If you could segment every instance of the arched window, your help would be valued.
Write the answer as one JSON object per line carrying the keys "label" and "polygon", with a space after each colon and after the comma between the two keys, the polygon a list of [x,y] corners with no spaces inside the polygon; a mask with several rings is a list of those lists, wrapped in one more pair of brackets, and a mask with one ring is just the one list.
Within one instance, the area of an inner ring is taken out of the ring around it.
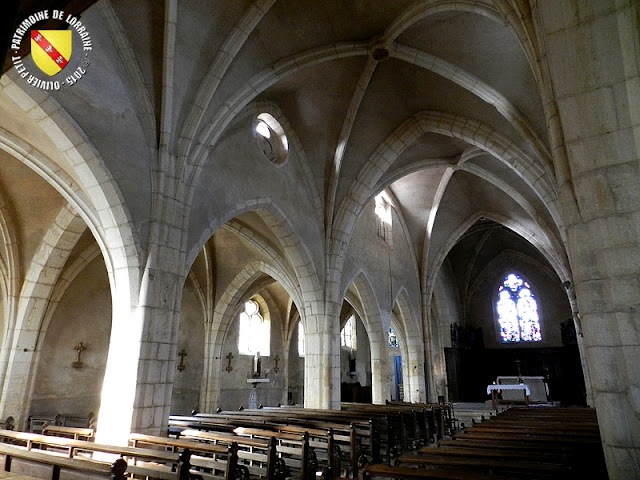
{"label": "arched window", "polygon": [[390,247],[393,247],[392,230],[392,207],[389,198],[384,191],[375,197],[375,207],[377,236]]}
{"label": "arched window", "polygon": [[390,326],[388,333],[388,346],[394,348],[399,347],[399,342],[394,330]]}
{"label": "arched window", "polygon": [[498,299],[496,303],[496,309],[502,342],[538,341],[542,340],[539,321],[537,302],[529,284],[513,273],[506,276],[498,290]]}
{"label": "arched window", "polygon": [[298,353],[300,357],[304,357],[305,353],[305,347],[304,349],[305,344],[304,327],[302,323],[303,322],[298,322]]}
{"label": "arched window", "polygon": [[261,356],[270,356],[270,322],[261,316],[259,305],[255,300],[250,300],[245,303],[244,311],[240,313],[240,325],[238,341],[238,350],[240,354],[249,355],[253,356],[259,352]]}
{"label": "arched window", "polygon": [[357,345],[356,338],[356,329],[355,318],[352,314],[347,321],[341,332],[341,346],[343,347],[350,348],[355,350]]}
{"label": "arched window", "polygon": [[253,129],[255,138],[264,156],[270,161],[276,164],[281,164],[286,161],[288,154],[288,141],[283,128],[279,122],[271,115],[267,113],[261,113],[254,121],[254,125]]}

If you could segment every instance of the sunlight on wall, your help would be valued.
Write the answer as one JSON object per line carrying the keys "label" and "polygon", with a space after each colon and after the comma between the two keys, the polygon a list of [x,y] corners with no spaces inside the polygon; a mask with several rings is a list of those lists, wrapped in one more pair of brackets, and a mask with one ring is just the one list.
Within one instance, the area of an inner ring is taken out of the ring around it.
{"label": "sunlight on wall", "polygon": [[132,318],[131,309],[127,302],[119,301],[113,304],[113,317],[110,344],[103,386],[95,441],[99,443],[123,446],[128,445],[128,437],[131,430],[136,389],[138,364],[141,347],[142,321],[140,318]]}

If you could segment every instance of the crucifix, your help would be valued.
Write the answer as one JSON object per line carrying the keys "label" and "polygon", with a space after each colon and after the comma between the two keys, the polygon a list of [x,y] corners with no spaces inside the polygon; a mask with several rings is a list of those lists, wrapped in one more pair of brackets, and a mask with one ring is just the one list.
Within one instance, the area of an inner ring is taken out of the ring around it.
{"label": "crucifix", "polygon": [[84,364],[81,360],[81,354],[85,349],[86,351],[86,347],[83,342],[81,342],[74,348],[77,352],[77,356],[76,360],[72,363],[73,368],[81,368],[85,365]]}
{"label": "crucifix", "polygon": [[278,373],[279,370],[278,363],[280,359],[278,355],[276,355],[274,359],[275,363],[275,365],[274,369],[273,369],[275,373]]}
{"label": "crucifix", "polygon": [[177,367],[177,368],[180,372],[184,371],[186,367],[184,364],[184,357],[187,356],[187,353],[184,348],[177,354],[181,357],[181,359],[180,363]]}
{"label": "crucifix", "polygon": [[229,352],[229,353],[226,357],[228,360],[228,366],[226,367],[226,371],[229,372],[233,370],[233,366],[232,368],[231,363],[232,358],[234,358],[231,352]]}

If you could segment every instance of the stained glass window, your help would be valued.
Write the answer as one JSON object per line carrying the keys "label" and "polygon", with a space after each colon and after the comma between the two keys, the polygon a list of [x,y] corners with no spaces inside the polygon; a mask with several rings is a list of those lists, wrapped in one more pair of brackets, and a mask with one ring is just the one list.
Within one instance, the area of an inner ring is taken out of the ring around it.
{"label": "stained glass window", "polygon": [[251,299],[245,303],[244,311],[240,313],[240,327],[238,341],[238,350],[240,354],[251,355],[258,353],[262,356],[269,356],[270,352],[270,322],[264,319],[260,312],[259,304]]}
{"label": "stained glass window", "polygon": [[388,337],[388,346],[391,347],[399,347],[399,345],[397,337],[393,329],[394,328],[389,328]]}
{"label": "stained glass window", "polygon": [[353,315],[347,320],[341,332],[341,346],[356,350],[356,330],[355,319]]}
{"label": "stained glass window", "polygon": [[529,284],[515,274],[508,274],[498,290],[498,298],[496,306],[501,337],[502,342],[538,341],[542,340],[539,321],[537,302]]}

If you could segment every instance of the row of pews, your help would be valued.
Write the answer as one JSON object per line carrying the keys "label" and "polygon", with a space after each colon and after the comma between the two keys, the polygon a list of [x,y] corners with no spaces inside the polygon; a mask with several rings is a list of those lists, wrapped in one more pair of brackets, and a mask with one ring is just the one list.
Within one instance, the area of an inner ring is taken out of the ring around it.
{"label": "row of pews", "polygon": [[[362,465],[371,462],[375,463],[390,462],[392,458],[443,438],[451,431],[451,405],[413,404],[374,405],[343,403],[341,410],[327,410],[305,409],[298,407],[278,407],[207,413],[199,413],[189,416],[170,416],[168,436],[204,442],[224,442],[233,437],[239,446],[239,459],[250,464],[250,474],[270,479],[297,478],[304,480],[314,477],[331,478],[357,478]],[[272,445],[245,445],[245,439],[264,442],[271,441]],[[276,458],[276,470],[269,470],[268,458]]]}
{"label": "row of pews", "polygon": [[[9,430],[0,430],[0,457],[4,459],[2,471],[18,473],[20,478],[24,475],[46,480],[58,480],[62,478],[82,478],[124,480],[128,478],[134,478],[166,480],[191,480],[199,465],[215,473],[211,478],[234,480],[239,478],[237,456],[237,444],[232,444],[227,447],[210,445],[206,450],[218,458],[204,458],[197,461],[193,459],[186,443],[181,452],[155,448],[126,447],[109,445],[59,436]],[[204,479],[198,475],[194,478]]]}
{"label": "row of pews", "polygon": [[5,464],[0,475],[20,474],[48,480],[73,477],[122,480],[129,478],[171,480],[248,480],[257,479],[272,480],[358,478],[362,465],[373,462],[391,462],[394,457],[450,436],[452,413],[449,405],[411,404],[368,405],[360,404],[343,404],[341,411],[317,410],[294,407],[278,407],[250,410],[207,413],[170,417],[166,437],[131,432],[127,448],[93,442],[93,429],[43,423],[41,434],[0,428],[0,460]]}
{"label": "row of pews", "polygon": [[391,463],[367,464],[361,471],[361,479],[383,478],[406,479],[489,479],[496,480],[519,479],[608,479],[595,410],[587,408],[536,407],[526,408],[515,407],[498,414],[490,419],[467,428],[447,439],[441,439],[435,445],[422,447],[413,452],[400,455]]}
{"label": "row of pews", "polygon": [[[221,411],[169,417],[167,436],[130,433],[129,447],[115,447],[78,439],[88,432],[73,429],[48,429],[49,435],[0,430],[0,454],[6,472],[17,470],[29,474],[39,469],[38,478],[58,480],[68,471],[80,472],[81,478],[200,480],[296,480],[356,478],[439,479],[540,479],[607,478],[597,421],[594,409],[548,407],[512,408],[461,431],[454,430],[451,404],[404,404],[371,405],[344,403],[341,410],[318,410],[293,407],[276,407],[237,411]],[[100,460],[107,453],[118,460]]]}

